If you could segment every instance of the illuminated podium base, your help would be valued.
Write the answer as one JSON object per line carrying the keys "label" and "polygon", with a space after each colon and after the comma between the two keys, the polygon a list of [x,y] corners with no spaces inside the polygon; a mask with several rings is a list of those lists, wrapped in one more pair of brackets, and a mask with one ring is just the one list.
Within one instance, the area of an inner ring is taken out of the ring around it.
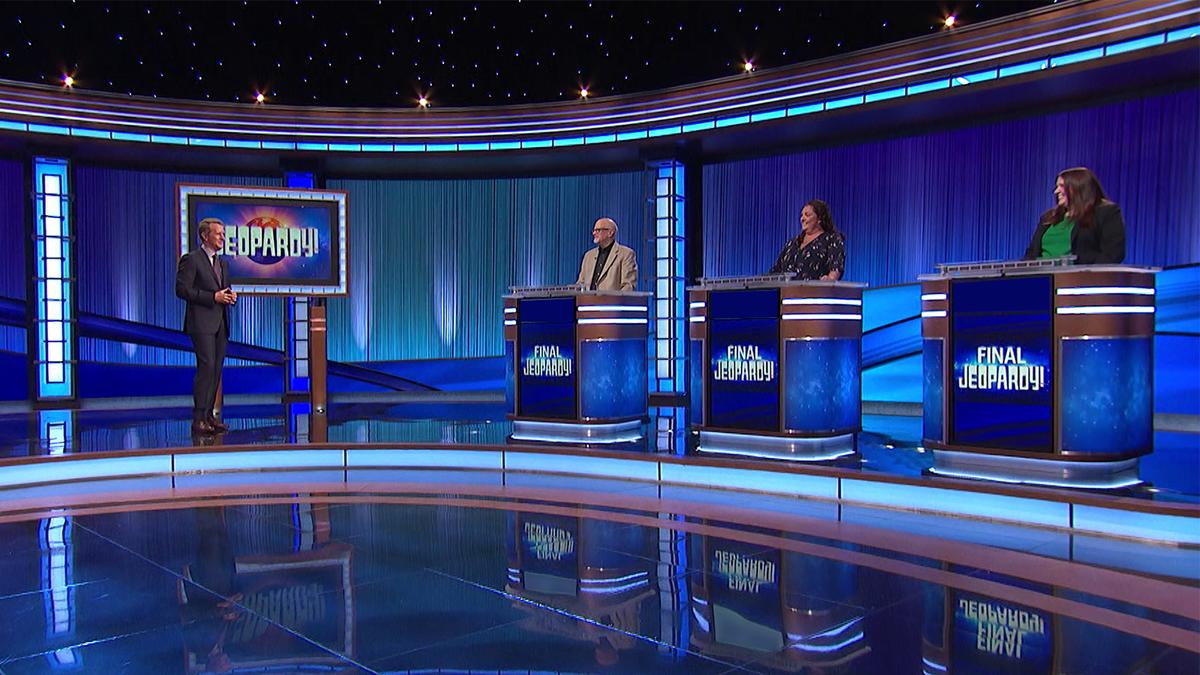
{"label": "illuminated podium base", "polygon": [[513,431],[509,438],[514,441],[541,443],[565,443],[598,444],[604,445],[636,442],[643,438],[641,419],[610,423],[573,422],[569,423],[534,421],[515,419],[513,423]]}
{"label": "illuminated podium base", "polygon": [[929,471],[935,475],[1009,483],[1092,489],[1118,489],[1140,484],[1138,458],[1108,461],[1081,462],[1002,456],[934,449],[934,464]]}
{"label": "illuminated podium base", "polygon": [[856,455],[856,435],[852,433],[826,437],[800,438],[792,437],[766,436],[742,433],[720,432],[701,430],[694,433],[698,435],[697,453],[703,455],[751,457],[789,461],[830,461]]}

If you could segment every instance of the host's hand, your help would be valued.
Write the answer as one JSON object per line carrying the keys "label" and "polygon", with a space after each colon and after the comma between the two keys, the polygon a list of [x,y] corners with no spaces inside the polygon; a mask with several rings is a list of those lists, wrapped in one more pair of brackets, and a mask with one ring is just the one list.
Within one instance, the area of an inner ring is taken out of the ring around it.
{"label": "host's hand", "polygon": [[229,289],[224,289],[216,292],[214,295],[215,302],[219,304],[230,305],[236,301],[232,291]]}
{"label": "host's hand", "polygon": [[226,291],[228,295],[231,299],[231,304],[236,304],[238,298],[237,293],[230,288],[229,287]]}

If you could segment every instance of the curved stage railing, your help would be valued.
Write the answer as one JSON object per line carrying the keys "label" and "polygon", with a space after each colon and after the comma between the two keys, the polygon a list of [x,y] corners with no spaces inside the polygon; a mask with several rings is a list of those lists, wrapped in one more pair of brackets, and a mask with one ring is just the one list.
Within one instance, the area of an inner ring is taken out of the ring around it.
{"label": "curved stage railing", "polygon": [[[159,489],[178,490],[208,475],[253,472],[325,472],[321,482],[352,484],[375,481],[437,484],[450,471],[459,483],[466,474],[475,477],[464,482],[505,485],[533,476],[548,481],[561,477],[638,483],[656,488],[658,498],[678,488],[768,495],[832,506],[860,506],[972,520],[1066,530],[1079,535],[1096,535],[1200,547],[1200,505],[1141,500],[1059,489],[928,476],[914,477],[870,473],[829,466],[785,464],[744,459],[610,452],[568,446],[378,443],[317,443],[300,445],[245,445],[129,450],[0,459],[0,501],[32,499],[27,508],[70,505],[74,482],[160,476]],[[267,482],[288,486],[305,481],[292,473],[281,473]],[[402,481],[395,476],[371,478],[370,471],[410,471]],[[98,491],[91,486],[75,493],[85,495]]]}

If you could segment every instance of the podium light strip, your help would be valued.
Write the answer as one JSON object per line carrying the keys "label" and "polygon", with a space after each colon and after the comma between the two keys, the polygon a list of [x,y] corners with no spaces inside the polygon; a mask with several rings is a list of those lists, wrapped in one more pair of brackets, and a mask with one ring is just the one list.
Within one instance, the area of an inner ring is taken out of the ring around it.
{"label": "podium light strip", "polygon": [[862,300],[858,299],[836,298],[786,298],[782,300],[782,305],[833,305],[862,306]]}
{"label": "podium light strip", "polygon": [[1151,314],[1155,312],[1154,306],[1081,306],[1079,307],[1061,307],[1057,309],[1057,314],[1072,315],[1094,315],[1117,314]]}
{"label": "podium light strip", "polygon": [[503,322],[504,326],[516,326],[517,322],[516,320],[506,320]]}
{"label": "podium light strip", "polygon": [[1120,295],[1135,295],[1152,296],[1156,294],[1155,288],[1139,287],[1077,287],[1075,288],[1061,288],[1057,290],[1057,295],[1072,296],[1105,295],[1113,294]]}
{"label": "podium light strip", "polygon": [[632,318],[608,318],[604,319],[596,318],[583,318],[576,320],[579,325],[648,325],[648,319]]}
{"label": "podium light strip", "polygon": [[510,308],[504,308],[504,314],[515,314],[517,313],[517,309],[512,307],[508,307]]}
{"label": "podium light strip", "polygon": [[695,302],[689,302],[689,309],[701,309],[706,307],[706,303],[702,301]]}
{"label": "podium light strip", "polygon": [[921,318],[943,318],[947,317],[947,310],[927,310],[921,312]]}
{"label": "podium light strip", "polygon": [[604,311],[627,312],[635,312],[648,313],[648,308],[644,306],[614,305],[582,305],[576,308],[580,312],[600,312]]}
{"label": "podium light strip", "polygon": [[688,318],[689,323],[702,323],[706,321],[706,317],[702,316],[693,316]]}
{"label": "podium light strip", "polygon": [[928,294],[922,294],[920,298],[922,302],[927,301],[943,301],[947,300],[947,293],[930,293]]}
{"label": "podium light strip", "polygon": [[782,450],[778,452],[772,452],[736,449],[724,449],[701,445],[697,447],[699,453],[742,457],[750,457],[772,459],[793,462],[811,462],[830,461],[855,454],[853,449],[844,449],[816,455],[794,455]]}
{"label": "podium light strip", "polygon": [[963,471],[930,466],[929,471],[937,475],[955,478],[992,481],[1009,484],[1024,484],[1064,488],[1108,490],[1134,486],[1143,483],[1139,478],[1116,478],[1109,480],[1054,480],[1035,477],[1009,477],[995,472],[975,471]]}
{"label": "podium light strip", "polygon": [[814,313],[810,314],[782,314],[782,320],[852,320],[861,321],[861,314],[839,314]]}

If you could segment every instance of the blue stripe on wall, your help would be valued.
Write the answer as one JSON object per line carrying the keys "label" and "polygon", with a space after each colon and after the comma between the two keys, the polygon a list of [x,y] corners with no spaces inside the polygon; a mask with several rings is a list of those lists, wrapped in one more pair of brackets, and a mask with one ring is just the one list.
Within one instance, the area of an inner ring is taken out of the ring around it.
{"label": "blue stripe on wall", "polygon": [[[174,296],[178,223],[176,183],[184,182],[229,185],[280,186],[278,178],[146,172],[76,165],[75,181],[78,235],[79,310],[178,330],[182,328],[184,303]],[[282,306],[279,298],[241,298],[233,317],[231,340],[282,350]],[[98,340],[80,340],[80,358],[86,361],[156,365],[182,365],[195,363],[193,354]],[[230,360],[226,365],[238,365],[238,361]]]}
{"label": "blue stripe on wall", "polygon": [[799,232],[798,215],[806,200],[819,197],[830,204],[836,224],[847,233],[847,278],[882,285],[912,282],[939,262],[1021,257],[1040,214],[1051,205],[1054,178],[1061,169],[1083,165],[1094,169],[1110,197],[1121,205],[1128,231],[1126,263],[1161,266],[1200,261],[1200,161],[1200,115],[1200,90],[1191,90],[1071,111],[905,138],[829,148],[763,159],[725,162],[704,167],[705,276],[760,274],[767,270],[788,238]]}
{"label": "blue stripe on wall", "polygon": [[643,267],[650,264],[645,247],[647,211],[644,172],[529,178],[461,180],[332,180],[326,186],[349,192],[351,274],[349,297],[329,300],[329,358],[341,361],[382,361],[493,356],[502,354],[502,297],[511,285],[569,284],[577,279],[581,255],[591,246],[591,226],[596,218],[608,215],[620,224],[619,240],[635,249]]}

